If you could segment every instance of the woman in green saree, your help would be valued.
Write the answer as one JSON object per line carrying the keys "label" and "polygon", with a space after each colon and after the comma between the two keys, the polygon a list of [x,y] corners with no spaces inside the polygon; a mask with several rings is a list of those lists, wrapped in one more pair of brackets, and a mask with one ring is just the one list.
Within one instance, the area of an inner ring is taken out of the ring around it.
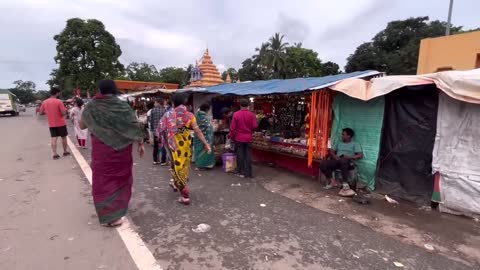
{"label": "woman in green saree", "polygon": [[[210,109],[210,103],[205,103],[200,106],[200,110],[196,114],[197,124],[209,145],[213,150],[213,143],[214,139],[213,128],[211,118],[207,114]],[[214,167],[215,163],[215,155],[213,151],[207,153],[204,149],[204,145],[200,139],[196,135],[193,139],[194,150],[195,162],[197,169],[210,169]]]}

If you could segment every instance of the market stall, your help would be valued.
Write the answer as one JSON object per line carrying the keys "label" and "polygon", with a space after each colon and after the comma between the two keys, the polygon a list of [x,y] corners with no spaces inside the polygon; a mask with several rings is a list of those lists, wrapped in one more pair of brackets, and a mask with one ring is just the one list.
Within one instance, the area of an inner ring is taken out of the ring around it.
{"label": "market stall", "polygon": [[441,212],[453,213],[474,217],[480,217],[480,207],[477,199],[480,192],[480,169],[478,161],[478,132],[480,125],[480,69],[462,71],[449,71],[411,76],[388,76],[367,82],[355,79],[342,81],[330,88],[352,97],[366,102],[385,95],[384,124],[380,148],[376,183],[380,191],[395,197],[420,203],[437,202]]}
{"label": "market stall", "polygon": [[[311,93],[300,93],[302,94],[284,95],[265,95],[248,97],[251,102],[251,111],[256,114],[259,126],[257,130],[253,135],[252,149],[253,161],[271,163],[281,167],[294,170],[309,175],[318,175],[318,161],[315,159],[313,166],[308,167],[308,139],[306,119],[311,99]],[[236,96],[221,96],[212,99],[212,106],[215,135],[215,149],[218,156],[225,152],[225,144],[228,140],[229,126],[227,117],[224,113],[226,110],[229,115],[240,108],[238,107],[239,100],[246,97]]]}
{"label": "market stall", "polygon": [[238,103],[241,98],[248,98],[251,102],[251,110],[256,114],[259,127],[253,135],[252,150],[252,159],[257,162],[267,163],[299,173],[312,176],[319,176],[319,161],[327,157],[333,116],[332,111],[333,92],[327,87],[346,78],[368,78],[381,74],[375,71],[365,71],[317,78],[302,78],[283,80],[260,81],[232,84],[227,84],[196,90],[193,95],[218,94],[212,100],[212,114],[214,121],[214,127],[218,125],[219,138],[215,147],[216,152],[220,155],[225,151],[226,134],[228,126],[224,113],[225,109],[233,112],[239,109]]}

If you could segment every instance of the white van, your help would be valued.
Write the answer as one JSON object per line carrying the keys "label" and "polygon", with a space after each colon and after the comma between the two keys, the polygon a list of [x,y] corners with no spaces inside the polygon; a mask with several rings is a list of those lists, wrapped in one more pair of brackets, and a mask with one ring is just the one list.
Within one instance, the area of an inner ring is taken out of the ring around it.
{"label": "white van", "polygon": [[1,90],[0,88],[0,115],[11,114],[9,115],[15,116],[19,115],[19,102],[17,98],[14,94],[7,90]]}

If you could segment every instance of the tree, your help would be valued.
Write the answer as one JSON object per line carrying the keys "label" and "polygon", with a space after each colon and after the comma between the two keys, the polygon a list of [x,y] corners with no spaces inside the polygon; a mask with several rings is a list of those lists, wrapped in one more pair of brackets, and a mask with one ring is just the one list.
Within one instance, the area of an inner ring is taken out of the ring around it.
{"label": "tree", "polygon": [[36,86],[34,82],[30,81],[26,81],[18,80],[13,82],[15,85],[15,87],[9,90],[14,94],[14,96],[15,94],[22,104],[25,104],[33,102],[36,100],[35,95],[35,90]]}
{"label": "tree", "polygon": [[341,73],[339,65],[333,62],[329,61],[327,62],[322,64],[322,66],[323,76],[332,75],[336,75]]}
{"label": "tree", "polygon": [[104,25],[101,21],[93,19],[85,20],[74,18],[68,20],[64,29],[59,34],[54,36],[56,43],[57,54],[54,59],[59,66],[51,72],[51,79],[46,82],[51,86],[59,86],[64,92],[64,96],[70,95],[73,88],[80,87],[83,93],[94,90],[97,81],[107,78],[114,78],[121,74],[123,66],[118,60],[122,52],[114,37],[106,30]]}
{"label": "tree", "polygon": [[189,79],[189,74],[184,68],[172,67],[168,67],[160,70],[160,79],[162,82],[169,83],[174,83],[179,84],[180,89],[181,88],[185,87],[188,83],[186,80],[187,76]]}
{"label": "tree", "polygon": [[277,33],[270,38],[268,42],[264,42],[260,47],[255,48],[255,53],[252,57],[247,59],[242,62],[242,67],[238,70],[238,74],[242,81],[249,80],[263,80],[275,78],[288,78],[307,77],[332,75],[340,73],[338,64],[331,62],[322,63],[318,56],[318,53],[310,49],[303,48],[301,43],[294,43],[290,47],[287,42],[283,42],[284,35]]}
{"label": "tree", "polygon": [[227,77],[227,74],[229,74],[232,81],[232,82],[237,80],[238,78],[238,73],[236,69],[234,68],[228,68],[227,70],[222,73],[222,79],[225,81]]}
{"label": "tree", "polygon": [[283,72],[284,78],[312,77],[317,77],[323,75],[322,64],[319,58],[317,53],[310,49],[303,48],[294,46],[296,47],[288,47],[286,50],[285,67]]}
{"label": "tree", "polygon": [[271,69],[271,57],[272,57],[270,49],[270,43],[268,42],[264,42],[266,43],[262,43],[260,47],[255,48],[256,54],[252,56],[253,63],[257,66],[258,72],[257,72],[260,77],[260,79],[266,79],[270,78],[273,74],[273,72]]}
{"label": "tree", "polygon": [[146,63],[142,63],[132,62],[127,67],[125,71],[126,75],[126,79],[136,81],[155,82],[159,82],[160,80],[160,75],[157,69],[154,65],[150,65]]}
{"label": "tree", "polygon": [[238,70],[238,77],[240,77],[242,81],[250,81],[261,80],[265,79],[264,74],[261,69],[258,59],[248,58],[242,62],[242,66],[243,67]]}
{"label": "tree", "polygon": [[36,91],[35,96],[35,100],[40,100],[42,101],[50,97],[50,92],[46,90],[38,90],[40,91]]}
{"label": "tree", "polygon": [[17,80],[12,83],[15,84],[14,90],[15,89],[23,91],[35,91],[36,85],[34,82],[30,81]]}
{"label": "tree", "polygon": [[190,80],[192,71],[194,67],[191,63],[186,69],[185,71],[185,75],[183,80],[182,87],[184,87],[190,84]]}
{"label": "tree", "polygon": [[[437,21],[429,21],[429,17],[419,17],[403,20],[390,22],[385,29],[375,35],[372,41],[362,44],[356,49],[354,53],[347,58],[346,72],[350,72],[371,69],[386,72],[393,75],[398,74],[416,74],[420,41],[425,38],[443,36],[445,32],[446,22]],[[451,27],[451,33],[458,33],[462,27]]]}
{"label": "tree", "polygon": [[286,60],[286,50],[289,44],[287,42],[283,42],[284,36],[279,34],[280,33],[276,33],[269,39],[268,58],[268,66],[273,69],[274,78],[280,78],[282,73],[284,73],[285,64]]}

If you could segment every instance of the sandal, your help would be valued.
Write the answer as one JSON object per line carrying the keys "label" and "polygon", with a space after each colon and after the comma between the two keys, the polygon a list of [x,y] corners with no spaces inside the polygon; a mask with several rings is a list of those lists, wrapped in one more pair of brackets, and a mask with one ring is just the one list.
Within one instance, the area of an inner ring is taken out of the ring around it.
{"label": "sandal", "polygon": [[57,160],[61,157],[57,154],[55,155],[53,155],[53,160]]}
{"label": "sandal", "polygon": [[171,180],[169,184],[169,185],[173,190],[174,192],[178,192],[178,189],[175,185],[173,180]]}
{"label": "sandal", "polygon": [[336,181],[332,180],[331,179],[330,183],[323,187],[324,190],[330,190],[335,188],[339,188],[340,187],[338,183]]}
{"label": "sandal", "polygon": [[178,201],[180,203],[185,205],[189,205],[191,201],[190,200],[189,198],[181,197],[180,197]]}
{"label": "sandal", "polygon": [[122,218],[121,218],[115,221],[104,224],[101,225],[107,227],[113,227],[111,228],[121,226],[123,222]]}

